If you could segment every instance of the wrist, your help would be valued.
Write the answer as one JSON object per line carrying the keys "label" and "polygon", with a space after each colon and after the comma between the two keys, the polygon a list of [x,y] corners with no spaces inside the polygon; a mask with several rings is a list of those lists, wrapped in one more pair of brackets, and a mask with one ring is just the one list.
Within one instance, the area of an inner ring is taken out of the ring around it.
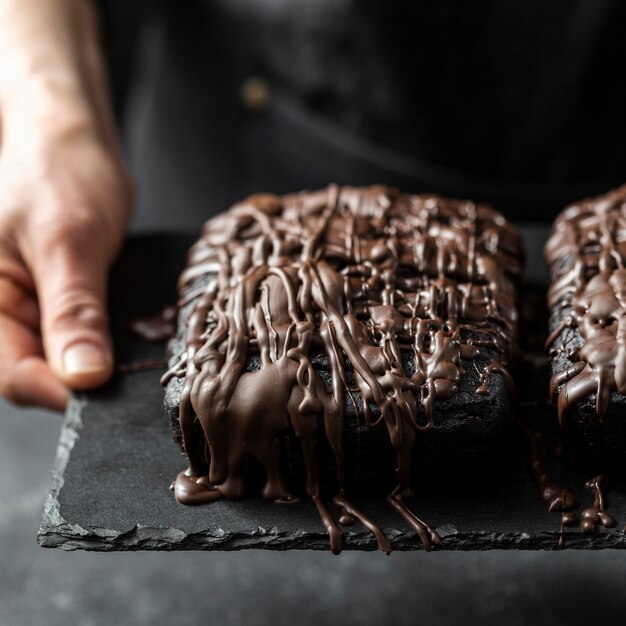
{"label": "wrist", "polygon": [[23,136],[45,136],[65,133],[69,129],[81,128],[110,133],[111,116],[106,85],[106,72],[101,50],[97,19],[90,2],[81,0],[0,0],[0,17],[4,18],[0,26],[0,113],[2,117],[3,144],[13,136],[22,140]]}
{"label": "wrist", "polygon": [[47,77],[36,77],[22,82],[19,89],[14,92],[7,99],[0,99],[3,127],[3,151],[17,145],[27,146],[47,142],[52,139],[78,133],[99,135],[99,126],[98,117],[91,104],[81,90],[68,84],[59,84],[55,79],[51,80]]}

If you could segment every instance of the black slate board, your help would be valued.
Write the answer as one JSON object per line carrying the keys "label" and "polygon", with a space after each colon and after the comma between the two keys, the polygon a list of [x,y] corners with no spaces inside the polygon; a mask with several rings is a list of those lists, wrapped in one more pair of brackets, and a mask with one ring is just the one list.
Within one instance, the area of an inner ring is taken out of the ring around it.
{"label": "black slate board", "polygon": [[[313,506],[309,502],[283,507],[254,498],[234,502],[222,501],[194,508],[177,504],[167,486],[186,463],[171,438],[163,406],[163,393],[159,383],[160,369],[117,375],[105,389],[75,397],[69,406],[62,431],[51,490],[46,501],[38,540],[41,546],[75,550],[232,550],[248,548],[287,549],[328,549],[328,539]],[[430,484],[430,476],[418,487],[410,508],[438,529],[444,549],[463,550],[508,549],[557,549],[560,515],[547,512],[528,469],[528,448],[524,439],[513,432],[508,447],[503,451],[497,479],[485,472],[458,483]],[[118,363],[125,363],[163,356],[163,346],[144,341],[127,332],[128,318],[155,313],[174,299],[176,279],[193,236],[157,235],[130,239],[113,273],[111,307]],[[546,402],[548,369],[546,361],[536,349],[540,342],[534,340],[533,353],[524,359],[517,376],[523,417],[540,436],[544,449],[550,440],[551,409]],[[609,492],[610,511],[619,523],[592,536],[582,534],[577,527],[565,530],[567,548],[618,548],[626,545],[623,529],[626,518],[626,488],[614,482]],[[383,527],[395,550],[422,549],[418,538],[381,498],[354,501]],[[574,492],[583,508],[592,505],[593,495],[583,489],[584,480],[594,475],[545,457],[551,477]],[[528,279],[535,283],[546,280],[540,254],[547,228],[525,229],[529,264]],[[372,536],[357,525],[344,529],[344,549],[376,549]],[[526,308],[545,316],[541,292],[530,290],[523,302]],[[535,326],[527,326],[523,331],[527,338],[538,334]]]}

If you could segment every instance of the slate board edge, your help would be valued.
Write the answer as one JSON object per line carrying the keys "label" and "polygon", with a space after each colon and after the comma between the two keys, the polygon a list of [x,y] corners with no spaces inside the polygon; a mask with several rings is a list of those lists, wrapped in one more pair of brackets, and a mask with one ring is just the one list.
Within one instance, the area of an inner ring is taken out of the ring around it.
{"label": "slate board edge", "polygon": [[76,534],[89,535],[88,531],[75,524],[71,524],[61,516],[58,496],[64,484],[64,471],[69,461],[72,449],[80,435],[83,423],[82,418],[82,411],[87,402],[84,396],[72,395],[68,403],[59,439],[56,457],[52,472],[51,487],[45,499],[40,526],[37,537],[38,544],[44,547],[59,547],[67,550],[76,549],[66,539]]}
{"label": "slate board edge", "polygon": [[[325,533],[314,533],[297,530],[279,533],[274,529],[259,528],[251,533],[229,533],[220,529],[189,534],[174,528],[157,528],[138,525],[126,531],[95,527],[84,528],[65,519],[61,515],[58,497],[64,483],[64,472],[83,425],[82,413],[87,405],[86,396],[75,396],[70,401],[62,429],[52,476],[52,486],[45,501],[38,541],[42,547],[67,550],[107,551],[130,550],[212,550],[271,549],[277,550],[294,549],[311,549],[328,550],[328,539]],[[532,537],[527,532],[511,533],[486,532],[463,533],[449,523],[438,529],[444,541],[443,550],[527,549],[555,550],[557,546],[559,532],[548,532]],[[613,529],[604,532],[592,542],[580,532],[566,531],[567,547],[585,549],[624,548],[626,543],[622,530]],[[370,534],[346,529],[344,533],[344,549],[374,550],[376,546]],[[394,530],[385,531],[395,549],[399,551],[422,549],[420,543],[413,533]]]}

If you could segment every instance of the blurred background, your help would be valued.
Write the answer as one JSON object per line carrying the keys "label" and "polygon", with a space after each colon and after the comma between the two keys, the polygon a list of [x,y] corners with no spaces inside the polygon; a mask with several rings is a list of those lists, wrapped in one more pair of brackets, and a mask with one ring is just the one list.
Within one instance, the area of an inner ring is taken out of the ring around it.
{"label": "blurred background", "polygon": [[249,193],[264,191],[279,193],[326,186],[330,182],[357,185],[383,183],[410,192],[430,192],[491,202],[510,218],[525,221],[548,221],[569,202],[622,185],[626,174],[626,115],[626,81],[619,79],[626,54],[626,5],[618,0],[568,0],[509,2],[478,0],[469,4],[401,0],[391,3],[345,0],[194,0],[187,2],[101,0],[117,112],[122,124],[128,162],[138,182],[139,194],[134,225],[138,228],[192,229]]}

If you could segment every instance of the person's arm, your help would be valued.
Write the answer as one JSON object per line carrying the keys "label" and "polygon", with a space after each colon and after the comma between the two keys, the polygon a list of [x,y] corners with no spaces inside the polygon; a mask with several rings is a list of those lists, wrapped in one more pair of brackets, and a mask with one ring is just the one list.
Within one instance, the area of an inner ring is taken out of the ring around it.
{"label": "person's arm", "polygon": [[85,388],[100,385],[110,377],[113,365],[105,304],[107,271],[121,244],[130,211],[132,190],[120,156],[107,86],[106,69],[101,51],[96,11],[90,0],[0,0],[0,229],[0,393],[14,403],[42,405],[62,410],[70,388]]}

